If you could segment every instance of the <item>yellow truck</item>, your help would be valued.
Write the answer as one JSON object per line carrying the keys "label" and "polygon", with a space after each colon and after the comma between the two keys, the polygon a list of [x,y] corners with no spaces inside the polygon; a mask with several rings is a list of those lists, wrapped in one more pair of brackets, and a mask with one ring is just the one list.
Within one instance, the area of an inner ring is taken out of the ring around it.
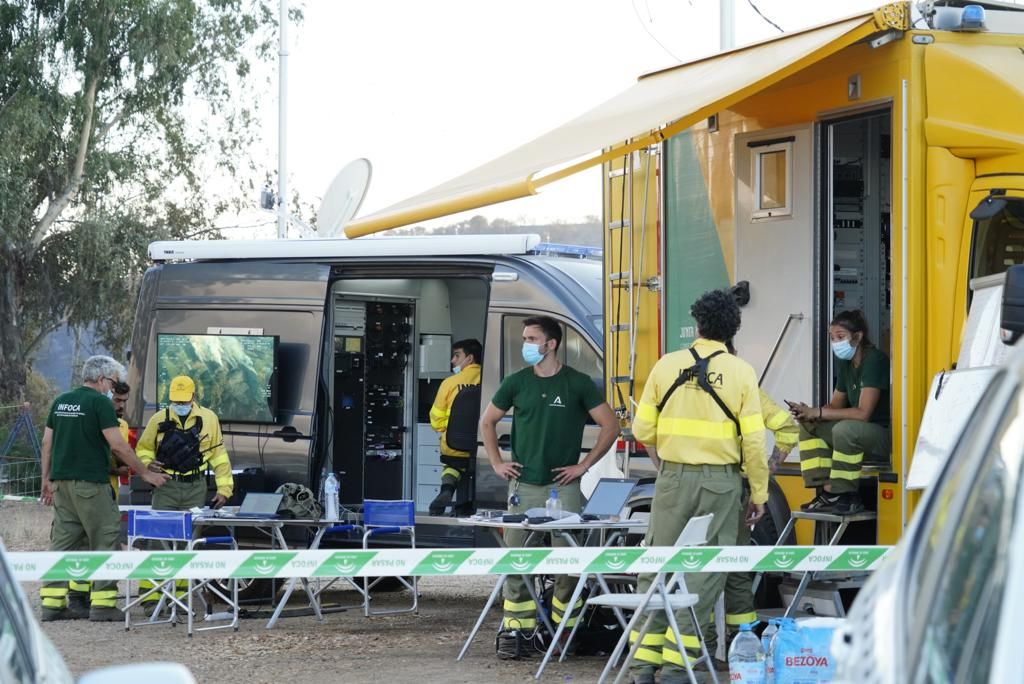
{"label": "yellow truck", "polygon": [[[875,342],[891,359],[892,462],[865,474],[861,487],[878,509],[877,542],[887,544],[899,539],[916,497],[906,486],[910,460],[935,374],[956,367],[972,301],[979,289],[1024,256],[1024,8],[1000,3],[892,3],[870,12],[643,76],[634,86],[582,116],[477,169],[345,228],[351,237],[532,194],[549,184],[586,168],[602,165],[605,211],[605,361],[609,401],[628,425],[649,370],[659,355],[687,346],[696,334],[687,309],[700,292],[731,286],[746,300],[737,348],[761,375],[762,387],[771,397],[819,404],[832,393],[833,369],[826,328],[833,312],[854,308],[864,310]],[[793,506],[807,499],[796,463],[786,463],[776,478]],[[971,333],[986,340],[994,324],[981,319]]]}
{"label": "yellow truck", "polygon": [[[649,76],[644,79],[694,83],[704,73],[718,81],[772,64],[772,74],[691,111],[678,110],[663,142],[627,152],[605,163],[606,255],[608,273],[606,361],[614,406],[628,416],[650,367],[660,354],[689,345],[696,336],[688,305],[707,288],[737,286],[747,301],[736,347],[761,375],[762,388],[777,401],[827,402],[835,382],[826,326],[835,311],[863,309],[874,341],[891,358],[892,463],[865,474],[864,494],[877,503],[879,544],[898,540],[914,502],[906,486],[911,457],[934,374],[956,367],[974,284],[1024,259],[1024,50],[1024,12],[986,7],[918,8],[900,4],[883,7],[871,15],[785,37]],[[787,463],[776,477],[792,506],[808,499],[796,463]]]}

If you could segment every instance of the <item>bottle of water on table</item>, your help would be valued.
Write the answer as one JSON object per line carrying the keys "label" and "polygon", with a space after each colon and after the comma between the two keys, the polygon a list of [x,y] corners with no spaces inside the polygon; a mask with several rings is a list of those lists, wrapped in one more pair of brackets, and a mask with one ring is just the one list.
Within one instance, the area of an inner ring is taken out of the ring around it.
{"label": "bottle of water on table", "polygon": [[325,507],[325,519],[329,521],[339,521],[339,495],[340,485],[334,473],[330,472],[326,478],[324,487]]}
{"label": "bottle of water on table", "polygon": [[562,510],[561,503],[558,497],[558,493],[556,488],[552,488],[550,491],[550,496],[545,505],[545,512],[547,516],[557,520],[562,517]]}

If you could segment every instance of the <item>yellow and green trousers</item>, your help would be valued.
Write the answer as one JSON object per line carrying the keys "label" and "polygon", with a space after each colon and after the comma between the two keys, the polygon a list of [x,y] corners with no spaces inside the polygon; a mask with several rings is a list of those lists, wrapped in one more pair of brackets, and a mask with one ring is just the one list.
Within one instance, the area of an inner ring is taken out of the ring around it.
{"label": "yellow and green trousers", "polygon": [[[502,629],[530,632],[537,626],[538,607],[528,591],[526,582],[533,579],[511,574],[505,581],[503,592],[504,596]],[[575,512],[582,509],[582,497],[578,480],[566,486],[550,485],[530,485],[513,480],[510,484],[509,493],[510,499],[514,493],[518,496],[518,505],[509,505],[509,513],[523,513],[532,508],[543,508],[552,488],[557,489],[563,512]],[[572,608],[568,605],[576,585],[576,580],[568,575],[560,575],[555,579],[552,603],[551,620],[555,629],[565,619],[567,629],[574,626],[578,612],[582,607],[582,598]],[[547,535],[533,534],[521,529],[506,529],[504,535],[506,546],[513,548],[528,546],[539,546]],[[560,534],[551,534],[551,547],[568,547],[568,543]]]}
{"label": "yellow and green trousers", "polygon": [[[741,478],[738,465],[689,465],[663,461],[656,481],[646,542],[647,546],[673,546],[689,519],[710,513],[714,515],[707,537],[708,546],[732,546],[736,544],[742,491]],[[676,613],[682,643],[677,643],[664,613],[655,613],[649,631],[644,635],[631,667],[636,679],[645,671],[661,667],[663,680],[685,677],[685,657],[692,661],[701,656],[700,642],[688,610]],[[686,590],[700,598],[694,609],[708,652],[714,654],[717,643],[713,614],[716,601],[725,588],[726,578],[723,573],[689,573],[685,575]],[[638,578],[637,594],[646,593],[655,575],[641,574]],[[631,645],[638,639],[640,633],[634,629],[629,636]]]}
{"label": "yellow and green trousers", "polygon": [[[187,511],[194,507],[202,508],[206,500],[207,490],[206,477],[200,477],[193,481],[168,480],[163,486],[154,490],[151,504],[153,510],[170,511]],[[188,580],[178,579],[175,583],[175,595],[180,599],[186,595],[188,587]],[[162,593],[158,591],[150,594],[142,599],[143,604],[158,603]],[[154,582],[150,580],[139,580],[139,593],[143,594],[154,587]],[[151,542],[148,548],[159,548],[159,542]]]}
{"label": "yellow and green trousers", "polygon": [[[109,483],[78,480],[61,480],[53,482],[53,501],[54,515],[50,539],[50,551],[113,551],[119,549],[120,525],[120,512],[112,497]],[[87,581],[59,582],[45,582],[40,590],[42,608],[52,610],[62,610],[68,607],[70,591],[76,593],[70,596],[93,608],[116,608],[118,593],[116,581],[98,580],[91,583]]]}
{"label": "yellow and green trousers", "polygon": [[[758,620],[752,588],[753,584],[754,572],[729,572],[727,576],[725,586],[725,603],[727,635],[730,637],[739,631],[740,625],[754,622]],[[745,521],[749,498],[749,489],[745,481],[738,511],[738,524],[736,546],[746,546],[750,544],[751,532]],[[769,515],[766,509],[765,515]]]}
{"label": "yellow and green trousers", "polygon": [[837,494],[857,492],[861,468],[866,456],[874,462],[887,462],[890,454],[891,433],[888,427],[873,423],[856,420],[826,421],[801,422],[799,444],[801,472],[806,486],[810,488],[828,485],[831,492]]}

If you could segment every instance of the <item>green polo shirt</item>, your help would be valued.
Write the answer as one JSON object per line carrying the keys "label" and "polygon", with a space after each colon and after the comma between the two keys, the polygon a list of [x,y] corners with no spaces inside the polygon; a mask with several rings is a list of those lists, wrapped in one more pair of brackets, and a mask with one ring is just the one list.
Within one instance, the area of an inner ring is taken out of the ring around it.
{"label": "green polo shirt", "polygon": [[512,458],[523,465],[519,479],[523,484],[546,485],[554,482],[553,468],[577,464],[580,460],[583,433],[590,411],[605,401],[591,377],[564,365],[553,377],[544,378],[536,375],[533,368],[529,367],[506,377],[491,400],[492,405],[504,411],[514,410],[511,438]]}
{"label": "green polo shirt", "polygon": [[94,389],[83,386],[58,396],[51,406],[46,424],[53,432],[51,454],[51,480],[81,480],[107,484],[110,465],[110,450],[102,431],[119,425],[112,401]]}
{"label": "green polo shirt", "polygon": [[868,422],[886,426],[890,425],[890,366],[888,357],[875,347],[870,347],[864,351],[860,365],[855,367],[851,361],[836,360],[838,376],[835,390],[846,393],[848,407],[859,407],[861,390],[866,387],[880,389],[881,396]]}

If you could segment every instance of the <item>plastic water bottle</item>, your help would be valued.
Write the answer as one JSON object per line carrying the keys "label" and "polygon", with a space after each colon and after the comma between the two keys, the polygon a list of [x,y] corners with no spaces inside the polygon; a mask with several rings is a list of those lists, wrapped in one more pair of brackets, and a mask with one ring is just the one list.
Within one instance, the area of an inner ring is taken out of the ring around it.
{"label": "plastic water bottle", "polygon": [[765,654],[761,642],[751,629],[753,625],[748,623],[740,626],[740,632],[734,639],[728,650],[728,660],[731,682],[742,682],[746,684],[765,684],[766,670]]}
{"label": "plastic water bottle", "polygon": [[562,517],[562,510],[561,503],[558,497],[558,493],[556,488],[552,488],[550,491],[550,495],[545,504],[545,511],[547,516],[557,520]]}
{"label": "plastic water bottle", "polygon": [[325,519],[328,521],[335,521],[339,520],[339,497],[340,485],[334,473],[330,472],[326,478],[324,487],[325,501]]}
{"label": "plastic water bottle", "polygon": [[322,470],[321,477],[319,483],[319,488],[317,494],[318,500],[324,507],[326,510],[325,488],[325,484],[327,477],[327,469],[325,466]]}
{"label": "plastic water bottle", "polygon": [[772,637],[767,654],[767,664],[766,672],[770,672],[771,682],[777,681],[779,672],[784,670],[780,665],[786,653],[792,654],[795,649],[799,650],[799,638],[796,634],[797,626],[796,621],[791,618],[777,618],[777,630]]}
{"label": "plastic water bottle", "polygon": [[767,627],[762,633],[761,638],[762,647],[766,655],[766,674],[765,678],[766,684],[774,684],[775,680],[775,674],[774,663],[771,656],[774,638],[779,629],[779,620],[775,618],[770,618]]}

